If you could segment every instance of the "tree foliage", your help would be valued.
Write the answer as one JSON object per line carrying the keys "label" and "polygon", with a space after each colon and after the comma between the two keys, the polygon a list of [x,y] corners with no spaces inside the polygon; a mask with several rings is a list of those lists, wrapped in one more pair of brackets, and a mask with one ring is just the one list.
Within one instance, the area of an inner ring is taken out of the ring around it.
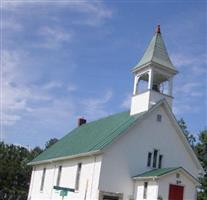
{"label": "tree foliage", "polygon": [[[0,199],[3,200],[26,200],[29,187],[30,178],[32,169],[32,167],[27,165],[28,162],[38,155],[44,150],[39,147],[36,147],[30,150],[29,149],[24,147],[11,144],[5,144],[4,142],[0,142]],[[57,138],[53,138],[52,140],[47,142],[45,146],[47,148],[59,140],[55,139]]]}
{"label": "tree foliage", "polygon": [[203,178],[201,178],[201,189],[199,193],[198,194],[198,200],[207,200],[207,129],[202,130],[199,135],[199,140],[195,147],[195,151],[206,173]]}
{"label": "tree foliage", "polygon": [[187,125],[185,121],[181,118],[178,122],[179,125],[187,139],[189,143],[195,152],[198,158],[202,165],[205,172],[204,176],[200,178],[201,186],[198,191],[198,200],[207,200],[207,129],[202,130],[199,134],[198,140],[197,141],[193,134],[190,133],[187,127]]}
{"label": "tree foliage", "polygon": [[190,133],[187,127],[187,125],[183,118],[182,117],[179,121],[178,119],[178,123],[184,134],[192,148],[194,148],[194,145],[196,141],[196,139],[193,134]]}

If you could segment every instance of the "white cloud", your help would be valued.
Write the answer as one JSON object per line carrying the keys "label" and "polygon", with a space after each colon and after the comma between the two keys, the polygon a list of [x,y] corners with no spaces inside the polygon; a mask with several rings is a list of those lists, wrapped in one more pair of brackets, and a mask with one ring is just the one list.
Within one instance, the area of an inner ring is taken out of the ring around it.
{"label": "white cloud", "polygon": [[70,84],[69,86],[68,84],[67,91],[72,92],[76,91],[77,90],[77,86],[73,84]]}
{"label": "white cloud", "polygon": [[23,29],[23,28],[22,24],[18,23],[16,19],[12,18],[7,18],[9,17],[2,19],[2,23],[1,27],[2,31],[6,31],[4,32],[5,34],[6,32],[8,33],[7,31],[13,31],[17,32],[18,31],[22,31]]}
{"label": "white cloud", "polygon": [[182,115],[188,113],[192,113],[190,114],[196,113],[200,111],[200,109],[199,105],[196,105],[191,103],[187,101],[175,101],[173,108],[173,112],[177,115],[181,115],[182,117]]}
{"label": "white cloud", "polygon": [[72,38],[72,34],[71,32],[67,32],[63,29],[58,27],[54,27],[44,26],[46,27],[42,27],[39,31],[39,35],[42,37],[42,41],[38,44],[37,44],[34,46],[45,48],[56,48],[63,44],[67,42],[70,42]]}
{"label": "white cloud", "polygon": [[[19,53],[15,51],[3,51],[2,55],[3,55],[2,59],[3,63],[2,68],[3,72],[2,83],[2,93],[3,95],[1,99],[2,110],[3,114],[3,119],[1,119],[1,123],[5,125],[12,125],[16,122],[22,119],[22,116],[30,114],[36,112],[37,114],[37,108],[45,107],[44,102],[48,102],[48,105],[54,104],[55,99],[54,95],[50,90],[59,88],[63,85],[57,81],[51,81],[43,85],[37,85],[28,81],[29,82],[21,82],[22,77],[27,77],[28,73],[22,68],[19,67],[22,66],[21,61],[25,59],[26,58],[24,54]],[[60,109],[58,112],[64,111],[57,107],[54,112]],[[31,105],[36,104],[35,108]],[[52,109],[49,106],[48,109]],[[54,111],[54,106],[53,109]]]}
{"label": "white cloud", "polygon": [[[45,1],[45,2],[40,0],[38,1],[14,1],[10,0],[12,1],[6,1],[2,4],[2,8],[7,11],[18,12],[22,12],[21,8],[22,9],[25,5],[25,14],[33,15],[35,16],[43,14],[45,15],[48,14],[49,10],[67,9],[70,12],[75,12],[83,15],[82,17],[73,21],[76,24],[83,24],[91,26],[95,26],[100,24],[106,19],[107,19],[111,18],[113,13],[111,9],[105,6],[104,2],[100,0],[101,1],[94,1],[86,0],[80,1],[60,0],[61,1],[53,0]],[[45,9],[39,9],[37,8],[42,8],[42,6],[47,6],[48,8],[47,12],[45,12]],[[26,11],[26,8],[31,8],[32,6],[32,9],[27,9]]]}
{"label": "white cloud", "polygon": [[121,108],[128,109],[130,108],[131,102],[131,94],[128,94],[121,104]]}
{"label": "white cloud", "polygon": [[104,96],[98,97],[85,99],[81,101],[82,109],[83,109],[82,113],[85,113],[88,118],[91,119],[96,119],[107,115],[108,114],[109,114],[106,108],[107,102],[108,104],[113,95],[113,92],[110,90],[109,90],[105,92],[106,93],[102,95]]}
{"label": "white cloud", "polygon": [[184,94],[191,95],[192,92],[194,91],[198,92],[199,90],[200,85],[201,87],[201,83],[197,82],[188,82],[182,85],[179,85],[181,86],[175,88],[175,92],[180,92]]}
{"label": "white cloud", "polygon": [[57,88],[61,88],[62,87],[62,83],[57,81],[51,81],[49,82],[44,85],[43,86],[42,88],[46,90],[56,89]]}
{"label": "white cloud", "polygon": [[[179,68],[185,67],[189,67],[187,68],[194,70],[194,72],[199,71],[201,68],[203,73],[204,70],[203,67],[206,66],[207,63],[206,56],[205,54],[196,55],[188,54],[189,55],[184,54],[181,52],[176,52],[171,55],[172,60],[174,65]],[[199,72],[198,74],[200,74]],[[206,70],[205,71],[206,73]]]}

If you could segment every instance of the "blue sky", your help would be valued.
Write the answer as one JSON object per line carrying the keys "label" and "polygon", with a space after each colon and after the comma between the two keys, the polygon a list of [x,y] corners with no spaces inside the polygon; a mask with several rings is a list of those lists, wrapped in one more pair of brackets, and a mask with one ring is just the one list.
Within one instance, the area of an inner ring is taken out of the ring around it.
{"label": "blue sky", "polygon": [[37,145],[43,146],[48,139],[55,137],[60,138],[76,126],[78,116],[84,116],[89,121],[118,112],[129,109],[130,102],[133,86],[133,76],[130,70],[139,61],[154,33],[157,24],[161,24],[161,30],[170,56],[179,73],[174,80],[174,112],[179,120],[182,116],[187,123],[190,130],[195,134],[205,127],[207,123],[207,109],[206,100],[207,88],[206,51],[207,47],[206,38],[206,4],[202,1],[190,1],[186,2],[174,1],[158,1],[102,1],[52,1],[26,1],[3,1],[1,6],[2,14],[2,24],[1,28],[2,34],[2,92],[2,118],[1,123],[4,142],[26,145],[33,147]]}

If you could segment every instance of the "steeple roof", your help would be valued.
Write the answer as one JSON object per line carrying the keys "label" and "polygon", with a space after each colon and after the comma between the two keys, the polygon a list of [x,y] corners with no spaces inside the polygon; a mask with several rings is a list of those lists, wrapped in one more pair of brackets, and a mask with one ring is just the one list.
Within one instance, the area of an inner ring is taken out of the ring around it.
{"label": "steeple roof", "polygon": [[152,39],[143,56],[139,62],[134,68],[134,70],[144,65],[149,63],[153,63],[153,62],[161,65],[165,67],[167,67],[171,69],[176,70],[172,63],[170,59],[164,42],[162,38],[162,35],[160,29],[160,25],[158,25],[157,28],[156,32]]}

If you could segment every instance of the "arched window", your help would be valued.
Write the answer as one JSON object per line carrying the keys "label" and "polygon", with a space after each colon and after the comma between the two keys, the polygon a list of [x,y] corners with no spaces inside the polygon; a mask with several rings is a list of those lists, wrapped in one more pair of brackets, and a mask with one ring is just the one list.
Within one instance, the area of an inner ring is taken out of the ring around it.
{"label": "arched window", "polygon": [[141,75],[138,80],[137,84],[137,88],[136,93],[137,94],[147,91],[148,87],[149,77],[148,73],[144,73],[146,74]]}

